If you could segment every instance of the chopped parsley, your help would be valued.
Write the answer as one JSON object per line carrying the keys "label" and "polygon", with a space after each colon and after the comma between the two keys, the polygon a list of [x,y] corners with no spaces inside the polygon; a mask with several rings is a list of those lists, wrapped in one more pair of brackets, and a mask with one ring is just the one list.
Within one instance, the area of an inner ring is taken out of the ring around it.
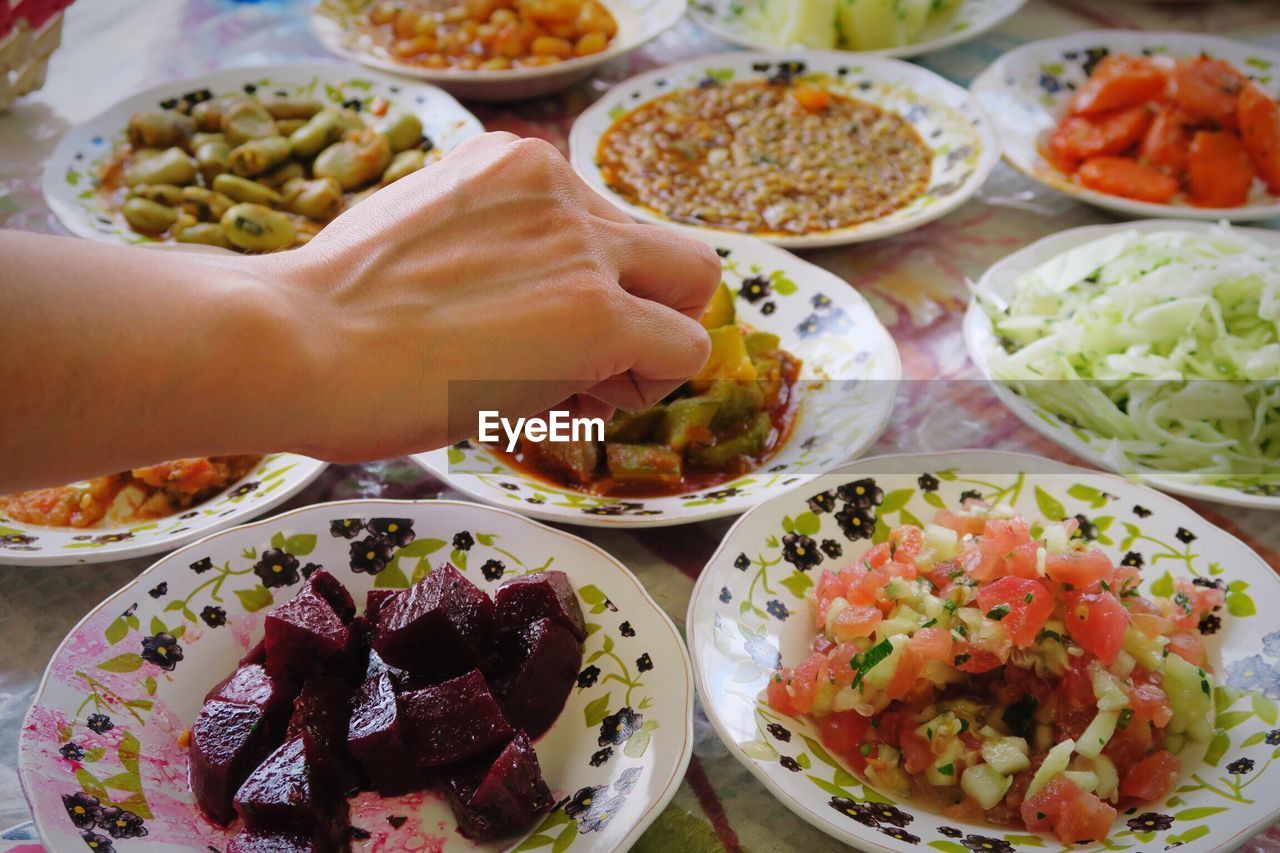
{"label": "chopped parsley", "polygon": [[1033,593],[1028,592],[1023,598],[1024,602],[1029,604],[1033,602],[1034,598],[1035,597]]}
{"label": "chopped parsley", "polygon": [[967,653],[963,653],[954,657],[954,665],[958,667],[962,665],[970,659],[971,655]]}
{"label": "chopped parsley", "polygon": [[1002,604],[993,608],[986,613],[987,618],[997,621],[1003,620],[1010,612],[1009,606]]}
{"label": "chopped parsley", "polygon": [[955,770],[954,763],[949,763],[937,768],[937,772],[942,775],[949,776],[954,776]]}
{"label": "chopped parsley", "polygon": [[1120,713],[1116,726],[1117,730],[1122,730],[1126,728],[1134,715],[1133,709],[1125,708]]}
{"label": "chopped parsley", "polygon": [[937,622],[936,618],[932,618],[926,622],[921,625],[921,629],[928,628],[935,626]]}
{"label": "chopped parsley", "polygon": [[949,613],[954,614],[958,611],[958,607],[957,603],[953,600],[948,599],[944,604],[944,609],[948,611]]}
{"label": "chopped parsley", "polygon": [[859,747],[859,751],[864,757],[870,755],[872,750],[872,745],[868,743],[864,743]]}
{"label": "chopped parsley", "polygon": [[889,656],[893,650],[893,644],[887,639],[882,641],[863,654],[854,659],[857,663],[857,671],[850,686],[855,689],[860,685],[865,674]]}

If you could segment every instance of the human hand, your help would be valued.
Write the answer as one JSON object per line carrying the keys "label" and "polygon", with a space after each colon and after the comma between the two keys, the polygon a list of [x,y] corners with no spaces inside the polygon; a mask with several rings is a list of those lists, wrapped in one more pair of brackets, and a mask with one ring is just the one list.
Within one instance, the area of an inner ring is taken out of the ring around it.
{"label": "human hand", "polygon": [[545,142],[495,132],[468,141],[436,164],[388,186],[335,220],[302,249],[254,259],[260,277],[287,291],[305,326],[302,381],[294,384],[301,398],[290,449],[333,460],[380,458],[442,445],[474,433],[480,408],[524,417],[553,407],[575,394],[603,405],[635,410],[651,406],[701,367],[709,352],[709,339],[697,321],[720,278],[720,263],[711,248],[667,230],[635,223],[584,185],[559,153]]}

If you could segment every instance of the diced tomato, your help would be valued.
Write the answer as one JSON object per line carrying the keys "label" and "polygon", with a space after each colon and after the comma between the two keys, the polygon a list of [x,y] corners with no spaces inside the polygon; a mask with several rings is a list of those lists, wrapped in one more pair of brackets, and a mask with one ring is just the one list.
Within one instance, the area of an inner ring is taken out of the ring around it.
{"label": "diced tomato", "polygon": [[1047,576],[1058,583],[1068,584],[1077,589],[1082,589],[1099,582],[1106,582],[1109,586],[1114,578],[1114,564],[1099,548],[1090,548],[1083,551],[1070,551],[1064,554],[1052,555],[1046,558],[1045,569]]}
{"label": "diced tomato", "polygon": [[838,687],[845,687],[852,684],[855,672],[852,666],[852,659],[860,652],[857,647],[848,643],[843,643],[828,651],[827,656],[829,664],[829,677],[835,682]]}
{"label": "diced tomato", "polygon": [[845,592],[846,599],[853,605],[874,605],[879,599],[881,590],[887,585],[888,577],[879,571],[860,571],[850,580]]}
{"label": "diced tomato", "polygon": [[[1115,566],[1114,577],[1111,586],[1114,593],[1119,597],[1123,597],[1128,593],[1135,592],[1140,583],[1140,573],[1138,568],[1125,565]],[[1140,603],[1136,596],[1130,595],[1130,608],[1133,613],[1134,606],[1147,603],[1144,598]]]}
{"label": "diced tomato", "polygon": [[950,661],[953,643],[950,631],[942,628],[925,628],[917,631],[910,639],[909,646],[923,661],[938,660]]}
{"label": "diced tomato", "polygon": [[1121,796],[1134,798],[1143,802],[1154,802],[1163,799],[1176,784],[1181,771],[1181,763],[1177,756],[1166,750],[1160,750],[1138,762],[1123,777],[1118,788]]}
{"label": "diced tomato", "polygon": [[1071,113],[1089,115],[1143,103],[1159,97],[1167,86],[1167,75],[1164,70],[1149,59],[1121,54],[1112,54],[1102,58],[1086,81],[1077,91],[1070,103]]}
{"label": "diced tomato", "polygon": [[1145,105],[1126,108],[1089,118],[1082,116],[1071,116],[1064,120],[1049,138],[1049,153],[1056,163],[1069,169],[1072,164],[1097,156],[1121,154],[1139,143],[1144,138],[1153,118],[1152,110]]}
{"label": "diced tomato", "polygon": [[1103,156],[1089,158],[1079,168],[1076,174],[1080,183],[1087,188],[1107,194],[1153,203],[1166,203],[1177,193],[1180,187],[1176,179],[1126,157]]}
{"label": "diced tomato", "polygon": [[1196,58],[1178,60],[1169,83],[1169,92],[1173,103],[1194,120],[1211,122],[1223,128],[1234,129],[1237,125],[1238,96],[1248,81],[1246,77],[1228,63],[1202,56]]}
{"label": "diced tomato", "polygon": [[824,623],[831,603],[835,599],[843,596],[845,589],[845,584],[839,577],[824,569],[815,586],[815,610],[818,623]]}
{"label": "diced tomato", "polygon": [[1067,628],[1073,640],[1082,648],[1096,656],[1106,667],[1111,665],[1121,648],[1125,629],[1128,624],[1128,612],[1109,592],[1087,590],[1068,593],[1065,599],[1065,611]]}
{"label": "diced tomato", "polygon": [[870,727],[870,719],[854,711],[834,712],[819,719],[818,724],[822,742],[830,749],[842,754],[854,753],[863,742]]}
{"label": "diced tomato", "polygon": [[983,540],[976,540],[968,544],[962,552],[958,561],[962,569],[971,577],[980,581],[990,580],[998,576],[1002,569],[1003,557],[992,549],[984,547]]}
{"label": "diced tomato", "polygon": [[930,742],[926,739],[912,730],[904,730],[899,737],[899,747],[903,756],[903,767],[907,773],[914,775],[921,773],[933,764],[934,758]]}
{"label": "diced tomato", "polygon": [[769,679],[766,695],[768,704],[771,708],[779,713],[790,716],[799,713],[792,701],[791,694],[787,691],[787,686],[793,675],[793,671],[789,668],[784,668]]}
{"label": "diced tomato", "polygon": [[826,670],[829,666],[824,656],[815,654],[796,667],[789,685],[791,696],[791,704],[799,712],[806,713],[812,709],[816,695],[819,672],[820,668]]}
{"label": "diced tomato", "polygon": [[1169,652],[1178,655],[1188,662],[1203,668],[1207,668],[1207,658],[1203,644],[1198,634],[1191,631],[1176,631],[1169,636],[1169,640],[1166,647]]}
{"label": "diced tomato", "polygon": [[986,522],[981,516],[953,513],[947,510],[938,510],[934,517],[933,524],[953,530],[961,537],[968,535],[977,536],[982,534]]}
{"label": "diced tomato", "polygon": [[892,555],[890,545],[886,542],[874,546],[865,554],[862,560],[868,568],[877,568],[888,562]]}
{"label": "diced tomato", "polygon": [[1007,520],[999,519],[987,520],[982,536],[983,545],[1002,556],[1011,552],[1020,545],[1030,540],[1029,523],[1019,515]]}
{"label": "diced tomato", "polygon": [[874,606],[855,605],[851,604],[838,613],[833,623],[833,633],[836,639],[843,642],[860,637],[869,637],[884,618],[880,609]]}
{"label": "diced tomato", "polygon": [[900,562],[912,562],[919,554],[923,545],[923,532],[920,528],[913,525],[902,525],[892,530],[890,534],[889,543],[893,560]]}
{"label": "diced tomato", "polygon": [[927,577],[939,593],[951,585],[954,573],[964,572],[958,561],[952,560],[936,562]]}
{"label": "diced tomato", "polygon": [[[1149,637],[1156,637],[1166,633],[1170,626],[1169,620],[1162,616],[1154,613],[1131,611],[1130,620],[1134,627]],[[1131,600],[1131,608],[1133,603]]]}
{"label": "diced tomato", "polygon": [[1241,91],[1238,103],[1238,123],[1244,145],[1250,156],[1258,173],[1272,194],[1280,194],[1280,107],[1258,84],[1250,82]]}
{"label": "diced tomato", "polygon": [[918,576],[918,571],[914,563],[909,561],[904,562],[899,560],[896,558],[880,569],[887,577],[891,578],[895,577],[910,580]]}
{"label": "diced tomato", "polygon": [[1091,659],[1088,655],[1069,658],[1068,667],[1059,679],[1058,692],[1066,704],[1077,707],[1093,708],[1096,704],[1096,699],[1088,669],[1088,664]]}
{"label": "diced tomato", "polygon": [[887,710],[879,715],[876,719],[877,724],[873,726],[873,733],[878,742],[897,748],[901,748],[900,742],[904,732],[912,730],[916,725],[910,713],[902,710]]}
{"label": "diced tomato", "polygon": [[1011,640],[1020,647],[1033,644],[1038,633],[1053,612],[1055,605],[1052,595],[1044,584],[1036,580],[1006,576],[982,588],[978,594],[978,606],[990,618],[995,618],[992,614],[1005,613],[999,620]]}
{"label": "diced tomato", "polygon": [[1027,828],[1033,831],[1053,830],[1059,839],[1066,843],[1099,840],[1107,836],[1117,812],[1095,796],[1087,793],[1065,776],[1058,776],[1045,785],[1035,796],[1021,803],[1020,811]]}
{"label": "diced tomato", "polygon": [[1189,152],[1187,177],[1189,194],[1193,203],[1205,207],[1230,208],[1245,204],[1255,176],[1252,160],[1237,135],[1227,131],[1197,131],[1193,137]]}
{"label": "diced tomato", "polygon": [[1177,178],[1185,172],[1191,136],[1187,126],[1189,119],[1174,107],[1165,104],[1159,108],[1139,150],[1139,157],[1144,164],[1165,174]]}
{"label": "diced tomato", "polygon": [[1176,583],[1176,593],[1173,599],[1174,605],[1172,616],[1175,626],[1183,628],[1195,628],[1203,616],[1220,608],[1225,602],[1225,591],[1217,587],[1208,587],[1195,584],[1180,578]]}
{"label": "diced tomato", "polygon": [[1164,727],[1172,717],[1172,709],[1168,697],[1162,689],[1155,684],[1136,684],[1128,688],[1130,706],[1133,711],[1132,720],[1153,722],[1157,727]]}
{"label": "diced tomato", "polygon": [[907,695],[915,685],[919,678],[923,663],[921,656],[908,644],[901,652],[893,675],[885,689],[885,694],[891,699],[899,699]]}
{"label": "diced tomato", "polygon": [[989,671],[1002,665],[1003,661],[1000,657],[989,651],[978,647],[967,641],[956,642],[953,648],[955,655],[953,662],[957,669],[966,672],[975,674]]}
{"label": "diced tomato", "polygon": [[1103,754],[1110,758],[1122,773],[1139,761],[1151,750],[1154,741],[1151,722],[1131,719],[1125,728],[1116,730],[1111,739],[1103,750]]}
{"label": "diced tomato", "polygon": [[1020,578],[1035,579],[1040,576],[1037,569],[1040,544],[1035,541],[1029,541],[1020,545],[1007,555],[1004,562],[1004,570],[1007,575]]}

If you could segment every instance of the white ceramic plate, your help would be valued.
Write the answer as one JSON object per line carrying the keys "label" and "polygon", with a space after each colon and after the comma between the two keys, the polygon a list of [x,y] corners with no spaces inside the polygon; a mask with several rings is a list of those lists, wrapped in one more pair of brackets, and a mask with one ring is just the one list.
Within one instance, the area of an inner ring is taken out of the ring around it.
{"label": "white ceramic plate", "polygon": [[385,71],[429,81],[463,98],[479,100],[511,100],[535,97],[562,89],[584,78],[600,64],[629,53],[671,28],[685,13],[685,0],[600,0],[617,21],[618,31],[606,50],[598,54],[572,59],[550,66],[491,71],[481,70],[431,69],[401,62],[354,29],[349,21],[369,4],[364,0],[323,0],[311,18],[312,31],[325,47],[339,56]]}
{"label": "white ceramic plate", "polygon": [[[1026,0],[961,0],[959,7],[954,13],[929,23],[918,41],[904,46],[861,52],[848,51],[856,56],[877,55],[904,58],[921,56],[937,52],[971,40],[995,28],[1013,15],[1025,4]],[[803,46],[776,44],[757,28],[749,25],[743,14],[743,3],[738,0],[690,0],[689,16],[708,31],[741,47],[759,50],[804,50]]]}
{"label": "white ceramic plate", "polygon": [[335,106],[351,100],[365,105],[376,97],[388,101],[390,111],[411,111],[422,120],[425,134],[433,140],[438,157],[469,137],[485,132],[481,122],[444,91],[425,84],[392,78],[369,70],[345,65],[320,63],[230,68],[187,80],[164,84],[124,99],[68,132],[58,143],[46,165],[41,185],[46,202],[68,230],[75,235],[114,243],[155,244],[155,239],[132,231],[122,217],[104,208],[94,196],[99,167],[124,141],[128,117],[135,112],[160,110],[162,102],[206,89],[215,96],[244,90],[246,86],[256,91],[312,97]]}
{"label": "white ceramic plate", "polygon": [[[516,849],[523,851],[626,850],[670,800],[683,776],[692,751],[692,678],[686,650],[672,622],[619,562],[593,544],[505,511],[457,502],[348,501],[311,506],[212,536],[162,559],[88,615],[55,652],[24,725],[19,752],[19,775],[42,840],[53,850],[82,849],[86,832],[103,836],[120,853],[224,848],[233,831],[213,826],[200,816],[187,784],[187,753],[177,740],[193,721],[203,698],[260,636],[269,605],[296,594],[306,564],[317,563],[337,575],[361,605],[369,588],[403,586],[447,560],[490,593],[505,578],[553,567],[570,575],[592,630],[585,643],[584,668],[558,721],[536,744],[544,774],[559,804]],[[476,848],[456,833],[452,814],[442,800],[421,794],[389,799],[364,793],[351,801],[352,824],[370,833],[370,839],[353,841],[353,850],[468,850]],[[131,812],[146,835],[129,837],[73,823],[63,798],[79,794]],[[350,556],[379,534],[365,525],[381,517],[400,522],[393,559],[376,575]],[[171,652],[158,665],[150,651],[158,633]],[[268,552],[289,571],[272,574],[263,563]],[[388,817],[406,817],[398,827]]]}
{"label": "white ceramic plate", "polygon": [[182,513],[124,526],[105,525],[79,529],[26,524],[8,518],[0,510],[0,564],[25,565],[58,565],[122,560],[171,550],[214,532],[259,516],[294,496],[322,473],[327,463],[299,455],[282,453],[268,455],[243,478],[220,493]]}
{"label": "white ceramic plate", "polygon": [[677,90],[695,87],[710,76],[722,82],[766,79],[778,65],[800,63],[832,92],[863,100],[906,118],[934,151],[929,186],[923,194],[905,206],[881,218],[844,228],[802,235],[759,234],[755,236],[787,248],[813,248],[866,241],[908,231],[951,212],[975,194],[999,160],[998,140],[992,123],[973,97],[956,85],[919,66],[889,58],[832,51],[799,50],[793,54],[738,52],[710,55],[652,71],[618,84],[577,118],[570,136],[572,165],[596,191],[638,219],[680,227],[686,231],[722,234],[722,230],[673,222],[652,209],[628,201],[607,186],[596,160],[600,141],[616,120],[642,105]]}
{"label": "white ceramic plate", "polygon": [[1087,189],[1054,167],[1040,154],[1040,146],[1059,121],[1073,92],[1088,76],[1086,70],[1106,52],[1145,53],[1171,59],[1197,56],[1204,53],[1227,62],[1258,80],[1274,97],[1280,94],[1280,53],[1233,40],[1199,33],[1154,32],[1103,30],[1078,33],[1024,44],[1003,55],[972,82],[970,88],[995,121],[1006,160],[1028,177],[1082,201],[1134,217],[1173,217],[1216,221],[1224,219],[1242,221],[1280,216],[1280,198],[1267,193],[1262,181],[1256,181],[1248,205],[1222,209],[1194,207],[1178,196],[1169,204],[1142,202]]}
{"label": "white ceramic plate", "polygon": [[[1084,441],[1072,427],[993,377],[989,357],[1002,346],[994,333],[990,316],[980,303],[985,300],[1004,305],[1012,297],[1014,284],[1019,276],[1067,250],[1123,230],[1154,231],[1176,229],[1202,233],[1214,227],[1213,223],[1173,220],[1146,220],[1115,225],[1093,226],[1071,229],[1038,241],[994,264],[979,281],[965,319],[964,332],[969,355],[989,382],[994,392],[1024,423],[1079,457],[1103,468],[1109,468],[1127,476],[1136,475],[1153,487],[1184,496],[1221,503],[1264,509],[1280,509],[1280,495],[1271,495],[1207,483],[1197,476],[1143,468],[1137,471],[1119,471],[1097,450]],[[1236,228],[1240,233],[1270,246],[1280,246],[1280,231],[1256,228]]]}
{"label": "white ceramic plate", "polygon": [[780,335],[782,348],[802,359],[800,408],[791,433],[778,452],[758,469],[712,489],[658,498],[609,498],[592,496],[523,474],[483,446],[473,442],[414,456],[421,465],[466,495],[548,521],[611,527],[656,527],[689,523],[737,514],[768,497],[782,493],[864,451],[887,426],[901,365],[895,344],[866,301],[852,287],[830,273],[760,241],[741,236],[699,234],[698,238],[717,248],[722,257],[724,280],[733,292],[740,322]]}
{"label": "white ceramic plate", "polygon": [[[1276,700],[1280,698],[1280,630],[1256,609],[1280,596],[1280,578],[1244,543],[1208,523],[1182,503],[1124,479],[1025,455],[969,451],[946,454],[878,457],[858,462],[808,484],[808,488],[765,502],[739,519],[701,574],[690,603],[686,630],[703,707],[724,744],[778,799],[800,817],[839,840],[865,851],[914,851],[930,848],[950,853],[1071,849],[1080,851],[1185,849],[1190,852],[1231,850],[1278,818],[1280,802],[1273,794],[1279,741]],[[847,537],[834,513],[809,502],[827,491],[861,480],[867,495],[882,494],[881,505],[862,508],[863,530],[879,542],[889,527],[931,518],[937,506],[956,507],[963,491],[976,490],[990,502],[1006,503],[1028,517],[1084,515],[1097,544],[1117,562],[1129,552],[1144,560],[1146,585],[1164,575],[1218,577],[1229,585],[1220,631],[1204,638],[1220,684],[1214,694],[1219,732],[1202,761],[1187,760],[1182,787],[1163,802],[1118,815],[1106,848],[1100,843],[1065,848],[1051,837],[949,819],[908,802],[889,803],[822,747],[816,725],[774,713],[760,697],[778,660],[791,666],[809,656],[813,633],[810,605],[804,597],[822,570],[849,567],[872,543]],[[796,535],[811,537],[804,554],[825,556],[818,565],[798,558]],[[841,557],[829,556],[833,545],[843,549]]]}

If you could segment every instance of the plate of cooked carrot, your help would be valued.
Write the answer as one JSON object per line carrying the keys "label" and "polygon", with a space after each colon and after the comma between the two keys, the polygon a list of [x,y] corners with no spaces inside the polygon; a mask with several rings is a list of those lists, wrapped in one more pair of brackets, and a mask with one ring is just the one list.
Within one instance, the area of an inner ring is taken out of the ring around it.
{"label": "plate of cooked carrot", "polygon": [[1211,219],[1251,220],[1280,216],[1280,53],[1236,41],[1193,33],[1096,31],[1028,43],[1004,55],[973,82],[972,91],[996,120],[1005,160],[1028,176],[1080,200],[1130,215]]}

